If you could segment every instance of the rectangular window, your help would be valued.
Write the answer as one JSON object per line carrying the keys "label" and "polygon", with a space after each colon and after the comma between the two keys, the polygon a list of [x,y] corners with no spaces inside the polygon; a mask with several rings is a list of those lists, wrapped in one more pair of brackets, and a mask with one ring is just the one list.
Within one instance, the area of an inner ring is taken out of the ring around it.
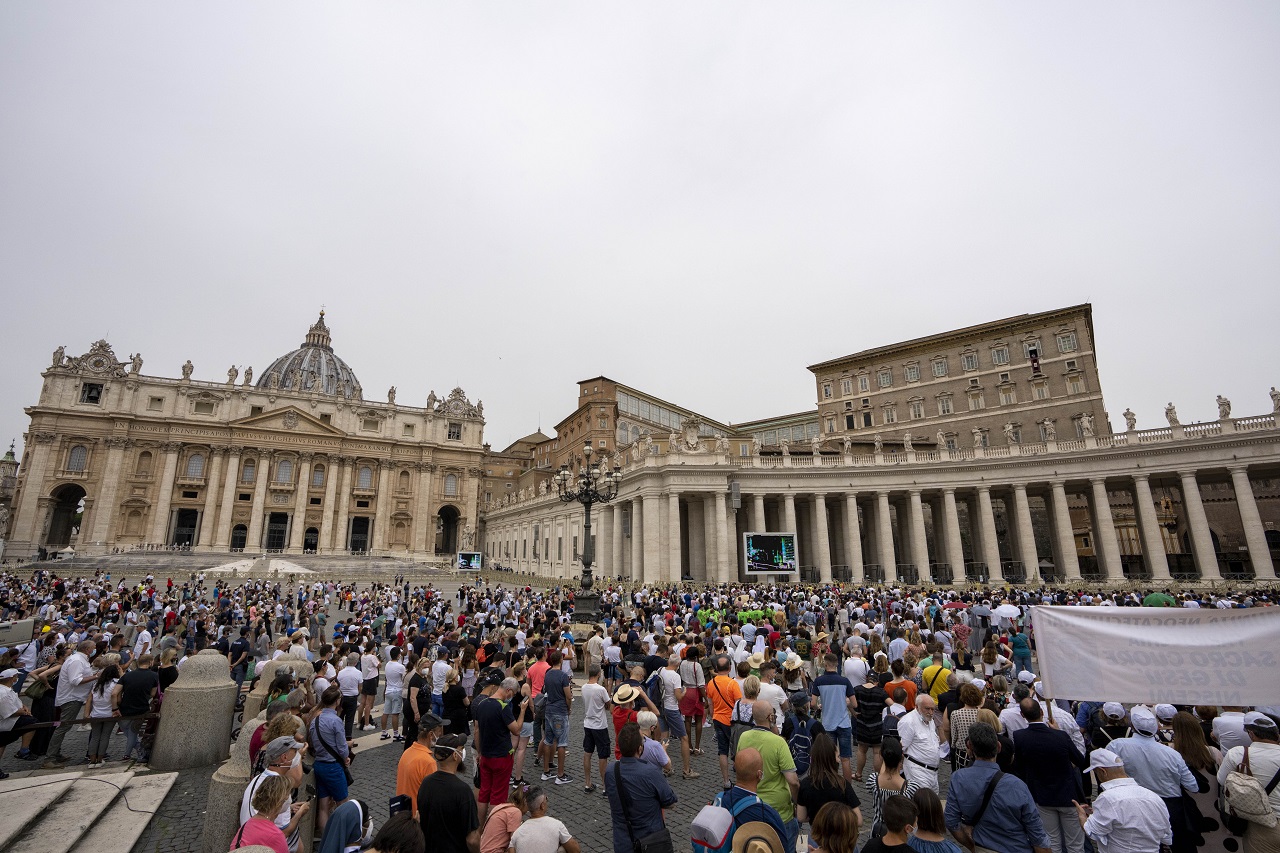
{"label": "rectangular window", "polygon": [[558,535],[557,540],[557,561],[563,561],[563,537]]}
{"label": "rectangular window", "polygon": [[972,393],[968,395],[969,409],[972,411],[981,410],[985,408],[984,396],[980,393]]}
{"label": "rectangular window", "polygon": [[1041,381],[1034,383],[1033,388],[1034,396],[1036,400],[1042,400],[1049,399],[1050,395],[1048,386],[1046,382]]}
{"label": "rectangular window", "polygon": [[862,375],[858,377],[859,393],[865,393],[870,391],[870,380],[868,375]]}
{"label": "rectangular window", "polygon": [[1021,429],[1022,428],[1015,426],[1012,432],[1012,438],[1015,443],[1021,443],[1022,439]]}
{"label": "rectangular window", "polygon": [[915,382],[919,380],[920,377],[919,364],[907,364],[904,371],[906,381],[911,382]]}
{"label": "rectangular window", "polygon": [[462,438],[462,424],[457,422],[451,422],[448,425],[447,439],[451,440],[460,441]]}
{"label": "rectangular window", "polygon": [[608,429],[608,418],[599,418],[599,429]]}
{"label": "rectangular window", "polygon": [[362,420],[362,430],[366,431],[375,432],[380,431],[380,421],[373,418],[367,418]]}
{"label": "rectangular window", "polygon": [[1065,369],[1069,371],[1078,369],[1077,361],[1073,359],[1074,360],[1067,360],[1065,363]]}
{"label": "rectangular window", "polygon": [[193,411],[198,414],[212,415],[214,412],[214,403],[209,401],[198,401],[193,404]]}
{"label": "rectangular window", "polygon": [[912,420],[924,419],[924,405],[923,401],[912,401],[910,404],[910,416]]}
{"label": "rectangular window", "polygon": [[835,420],[832,416],[826,419],[826,433],[835,433]]}
{"label": "rectangular window", "polygon": [[856,429],[856,417],[851,414],[845,416],[845,430],[852,430]]}
{"label": "rectangular window", "polygon": [[403,437],[413,438],[415,434],[415,424],[404,424],[402,428],[402,433]]}
{"label": "rectangular window", "polygon": [[841,391],[842,395],[851,395],[853,392],[853,384],[851,379],[847,378],[841,381]]}
{"label": "rectangular window", "polygon": [[332,415],[328,413],[324,413],[319,415],[319,420],[323,423],[327,425],[331,425],[332,419]]}
{"label": "rectangular window", "polygon": [[1009,363],[1009,351],[1007,347],[1001,347],[991,350],[991,360],[994,365],[1005,365]]}
{"label": "rectangular window", "polygon": [[961,355],[962,363],[962,369],[966,371],[973,371],[978,369],[978,357],[976,353],[965,353]]}
{"label": "rectangular window", "polygon": [[750,455],[750,445],[744,442],[739,444],[740,456],[744,457]]}
{"label": "rectangular window", "polygon": [[957,441],[955,435],[947,435],[945,438],[945,447],[950,451],[954,451],[958,449]]}
{"label": "rectangular window", "polygon": [[939,360],[932,362],[932,371],[934,376],[940,378],[948,375],[948,362],[945,360]]}
{"label": "rectangular window", "polygon": [[250,406],[250,416],[252,417],[262,415],[264,410],[262,406]]}
{"label": "rectangular window", "polygon": [[863,427],[866,428],[873,426],[873,416],[871,412],[864,412],[862,416],[863,423]]}
{"label": "rectangular window", "polygon": [[952,401],[950,397],[943,397],[938,399],[938,409],[939,415],[950,415],[953,411]]}
{"label": "rectangular window", "polygon": [[883,388],[892,386],[892,371],[889,369],[883,369],[878,372],[877,379],[879,387]]}
{"label": "rectangular window", "polygon": [[1000,401],[1001,405],[1012,405],[1016,404],[1016,391],[1012,388],[1002,388],[1000,391]]}
{"label": "rectangular window", "polygon": [[370,504],[369,500],[357,500],[356,504],[357,508],[369,508]]}
{"label": "rectangular window", "polygon": [[181,494],[184,499],[197,499],[199,495],[197,491],[183,491]]}
{"label": "rectangular window", "polygon": [[832,396],[832,385],[829,383],[824,383],[822,386],[822,391],[823,399],[830,399]]}
{"label": "rectangular window", "polygon": [[1084,392],[1084,387],[1083,378],[1079,376],[1069,376],[1067,379],[1067,390],[1068,394],[1080,394]]}
{"label": "rectangular window", "polygon": [[252,495],[249,493],[238,493],[237,498],[238,501],[248,502],[252,500]]}
{"label": "rectangular window", "polygon": [[101,403],[103,388],[102,383],[84,383],[81,389],[80,402],[83,403],[96,405]]}
{"label": "rectangular window", "polygon": [[1006,372],[999,373],[999,382],[1010,382],[1010,373]]}
{"label": "rectangular window", "polygon": [[1069,353],[1077,350],[1077,338],[1074,332],[1057,335],[1057,346],[1060,353]]}
{"label": "rectangular window", "polygon": [[884,413],[883,420],[885,424],[897,423],[896,411],[896,407],[891,406],[884,409]]}
{"label": "rectangular window", "polygon": [[309,500],[309,505],[318,506],[322,504],[322,498],[318,497],[310,497]]}
{"label": "rectangular window", "polygon": [[147,409],[150,411],[160,411],[163,409],[164,397],[149,397]]}

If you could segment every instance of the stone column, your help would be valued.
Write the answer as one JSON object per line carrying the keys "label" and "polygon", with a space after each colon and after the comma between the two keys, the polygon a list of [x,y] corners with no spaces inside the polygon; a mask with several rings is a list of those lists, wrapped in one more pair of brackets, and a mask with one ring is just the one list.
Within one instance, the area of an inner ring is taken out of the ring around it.
{"label": "stone column", "polygon": [[712,526],[714,519],[714,503],[712,494],[703,494],[700,498],[690,497],[687,502],[687,511],[689,566],[690,575],[697,581],[713,581],[715,577],[715,533]]}
{"label": "stone column", "polygon": [[318,552],[322,554],[328,554],[332,552],[332,539],[334,526],[335,504],[338,477],[341,475],[339,457],[329,456],[325,460],[325,489],[321,519],[320,533],[317,548]]}
{"label": "stone column", "polygon": [[981,531],[981,538],[983,558],[988,567],[988,577],[991,583],[996,584],[1003,582],[1003,574],[994,517],[990,486],[984,484],[978,486],[978,520]]}
{"label": "stone column", "polygon": [[642,553],[643,565],[643,574],[638,580],[645,583],[655,583],[663,581],[661,565],[661,538],[660,499],[658,494],[646,494],[642,497],[643,515],[643,529],[644,537]]}
{"label": "stone column", "polygon": [[1019,558],[1023,563],[1029,580],[1038,576],[1039,566],[1039,559],[1036,546],[1026,486],[1021,483],[1014,485],[1014,506],[1016,545]]}
{"label": "stone column", "polygon": [[680,493],[672,492],[668,497],[668,527],[667,580],[674,582],[679,582],[682,576],[681,520],[680,515]]}
{"label": "stone column", "polygon": [[908,511],[910,530],[909,536],[912,555],[912,559],[916,565],[919,578],[922,583],[931,580],[926,530],[925,526],[921,493],[919,489],[911,489],[908,493]]}
{"label": "stone column", "polygon": [[1248,473],[1247,468],[1243,466],[1230,466],[1229,470],[1232,480],[1238,509],[1245,535],[1255,577],[1259,579],[1276,579],[1276,572]]}
{"label": "stone column", "polygon": [[1123,580],[1123,569],[1119,547],[1109,502],[1109,495],[1103,478],[1091,478],[1091,506],[1094,525],[1094,549],[1100,560],[1106,580]]}
{"label": "stone column", "polygon": [[717,490],[714,496],[713,514],[715,538],[715,579],[720,582],[731,582],[737,579],[737,554],[736,543],[729,537],[728,505],[725,493],[721,490]]}
{"label": "stone column", "polygon": [[796,513],[795,499],[793,494],[788,493],[783,495],[783,530],[780,532],[790,532],[799,535]]}
{"label": "stone column", "polygon": [[206,494],[203,513],[199,530],[198,545],[199,550],[206,551],[213,550],[215,539],[214,533],[223,464],[228,449],[224,447],[213,447],[210,452],[210,468],[205,487]]}
{"label": "stone column", "polygon": [[228,549],[234,508],[239,484],[241,455],[243,448],[239,446],[226,447],[227,457],[220,507],[216,524],[216,532],[213,548],[219,551]]}
{"label": "stone column", "polygon": [[299,466],[292,520],[289,539],[287,548],[289,553],[302,553],[306,526],[306,515],[310,483],[310,477],[313,454],[309,452],[301,452],[299,456]]}
{"label": "stone column", "polygon": [[91,541],[104,546],[109,545],[111,523],[117,514],[117,498],[119,486],[122,479],[122,469],[125,450],[133,443],[125,437],[110,437],[104,440],[108,450],[102,482],[103,488],[98,504],[98,510],[95,516]]}
{"label": "stone column", "polygon": [[824,494],[818,493],[814,495],[813,509],[817,556],[817,563],[821,583],[828,583],[832,582],[832,564],[830,548],[829,526],[826,503]]}
{"label": "stone column", "polygon": [[[393,499],[391,493],[390,479],[392,463],[389,459],[378,460],[379,472],[378,485],[374,521],[373,542],[371,548],[373,552],[386,552],[391,512]],[[460,526],[455,537],[460,536]]]}
{"label": "stone column", "polygon": [[765,506],[765,496],[762,494],[753,494],[752,499],[753,503],[752,528],[751,532],[767,532],[767,524]]}
{"label": "stone column", "polygon": [[845,520],[846,552],[848,556],[852,581],[854,583],[861,583],[864,578],[864,565],[856,494],[845,494]]}
{"label": "stone column", "polygon": [[157,496],[152,523],[150,539],[152,543],[164,545],[168,544],[169,517],[179,455],[182,445],[177,442],[168,442],[161,445],[165,453],[163,466],[161,475],[157,482]]}
{"label": "stone column", "polygon": [[878,531],[877,536],[880,560],[884,568],[886,582],[891,582],[897,579],[895,550],[892,532],[892,520],[888,493],[880,490],[876,493],[877,507],[877,519]]}
{"label": "stone column", "polygon": [[1204,509],[1195,470],[1178,470],[1179,475],[1184,509],[1191,532],[1191,539],[1194,558],[1202,580],[1221,580],[1221,575],[1210,529]]}
{"label": "stone column", "polygon": [[[230,677],[228,658],[214,649],[206,649],[185,660],[178,678],[165,693],[164,708],[149,764],[153,770],[172,771],[205,766],[225,760],[229,755],[231,727],[236,701],[236,684]],[[201,737],[193,737],[192,732],[201,732]]]}
{"label": "stone column", "polygon": [[1149,483],[1149,475],[1145,473],[1133,475],[1134,483],[1133,495],[1135,509],[1139,525],[1139,533],[1145,561],[1154,581],[1166,581],[1171,579],[1163,536],[1154,508],[1154,502]]}
{"label": "stone column", "polygon": [[631,499],[630,504],[631,530],[631,539],[629,577],[634,582],[642,582],[644,563],[643,556],[644,550],[643,527],[643,503],[641,499]]}
{"label": "stone column", "polygon": [[416,464],[419,477],[414,516],[413,550],[417,555],[426,554],[434,555],[434,538],[435,526],[433,522],[434,514],[432,510],[432,475],[436,468],[435,464],[427,462]]}
{"label": "stone column", "polygon": [[250,521],[248,528],[246,542],[246,551],[260,551],[262,547],[262,538],[264,523],[265,501],[268,480],[270,475],[270,467],[272,455],[271,451],[261,451],[258,456],[255,468],[255,481]]}
{"label": "stone column", "polygon": [[16,517],[13,522],[9,556],[26,556],[34,553],[42,540],[44,514],[40,512],[40,502],[44,497],[45,482],[53,454],[53,444],[57,436],[53,433],[37,432],[31,435],[35,447],[29,450],[30,464],[23,466],[23,485]]}
{"label": "stone column", "polygon": [[347,551],[349,546],[349,516],[355,460],[351,457],[336,457],[341,467],[341,483],[336,498],[336,508],[337,513],[332,532],[333,538],[331,548],[333,552],[338,553]]}
{"label": "stone column", "polygon": [[625,535],[623,521],[624,514],[623,507],[620,503],[615,508],[615,522],[613,535],[611,541],[611,557],[610,576],[617,577],[624,575],[624,551]]}
{"label": "stone column", "polygon": [[1052,500],[1052,514],[1054,533],[1058,545],[1059,557],[1063,565],[1058,568],[1064,571],[1067,582],[1081,580],[1078,558],[1076,552],[1075,542],[1065,489],[1065,483],[1061,480],[1050,481]]}
{"label": "stone column", "polygon": [[947,559],[950,563],[954,581],[958,583],[966,579],[963,548],[958,517],[958,511],[954,488],[948,488],[943,490],[943,509]]}

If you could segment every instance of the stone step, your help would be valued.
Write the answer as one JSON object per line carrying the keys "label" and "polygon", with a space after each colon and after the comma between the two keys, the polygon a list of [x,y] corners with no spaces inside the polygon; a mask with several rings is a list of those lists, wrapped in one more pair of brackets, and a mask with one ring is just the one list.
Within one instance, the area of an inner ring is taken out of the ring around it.
{"label": "stone step", "polygon": [[135,775],[128,771],[101,773],[87,772],[74,781],[68,791],[41,814],[38,821],[34,821],[5,849],[7,853],[69,853],[95,822],[116,803],[120,790],[126,787]]}
{"label": "stone step", "polygon": [[[150,773],[133,776],[120,796],[116,797],[111,809],[104,813],[82,837],[75,850],[90,853],[128,853],[142,835],[177,779],[178,773]],[[200,826],[191,826],[191,849],[196,849]]]}
{"label": "stone step", "polygon": [[0,782],[0,850],[8,850],[10,844],[49,807],[63,797],[82,774],[78,773],[61,773],[45,776],[29,776],[22,778],[15,776]]}

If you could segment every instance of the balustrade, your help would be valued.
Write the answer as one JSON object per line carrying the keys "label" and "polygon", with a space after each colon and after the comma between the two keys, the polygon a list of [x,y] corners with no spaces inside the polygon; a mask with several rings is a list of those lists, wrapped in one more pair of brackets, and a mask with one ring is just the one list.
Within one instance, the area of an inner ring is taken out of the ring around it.
{"label": "balustrade", "polygon": [[884,583],[885,578],[885,574],[883,566],[879,564],[866,564],[864,568],[864,576],[867,583],[877,584]]}
{"label": "balustrade", "polygon": [[852,570],[850,566],[846,565],[832,565],[832,580],[839,583],[848,583],[852,581]]}

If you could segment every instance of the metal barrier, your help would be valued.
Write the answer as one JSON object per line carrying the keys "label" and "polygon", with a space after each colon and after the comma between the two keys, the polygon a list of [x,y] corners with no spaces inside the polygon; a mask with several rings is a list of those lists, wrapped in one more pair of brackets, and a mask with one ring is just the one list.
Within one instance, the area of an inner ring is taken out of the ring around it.
{"label": "metal barrier", "polygon": [[865,573],[864,575],[866,583],[875,584],[881,584],[885,582],[885,578],[884,567],[879,564],[866,564],[864,568]]}
{"label": "metal barrier", "polygon": [[965,564],[965,577],[966,581],[974,583],[987,583],[989,580],[989,574],[986,562],[974,561],[967,561]]}
{"label": "metal barrier", "polygon": [[897,566],[897,579],[899,583],[914,585],[919,584],[919,573],[915,564],[909,564],[899,563]]}
{"label": "metal barrier", "polygon": [[1016,584],[1025,584],[1027,581],[1027,571],[1024,563],[1020,561],[1009,560],[1007,561],[1002,561],[1001,567],[1004,580],[1009,583]]}
{"label": "metal barrier", "polygon": [[954,581],[954,573],[949,563],[933,563],[930,567],[930,572],[933,583],[940,585],[951,585]]}

